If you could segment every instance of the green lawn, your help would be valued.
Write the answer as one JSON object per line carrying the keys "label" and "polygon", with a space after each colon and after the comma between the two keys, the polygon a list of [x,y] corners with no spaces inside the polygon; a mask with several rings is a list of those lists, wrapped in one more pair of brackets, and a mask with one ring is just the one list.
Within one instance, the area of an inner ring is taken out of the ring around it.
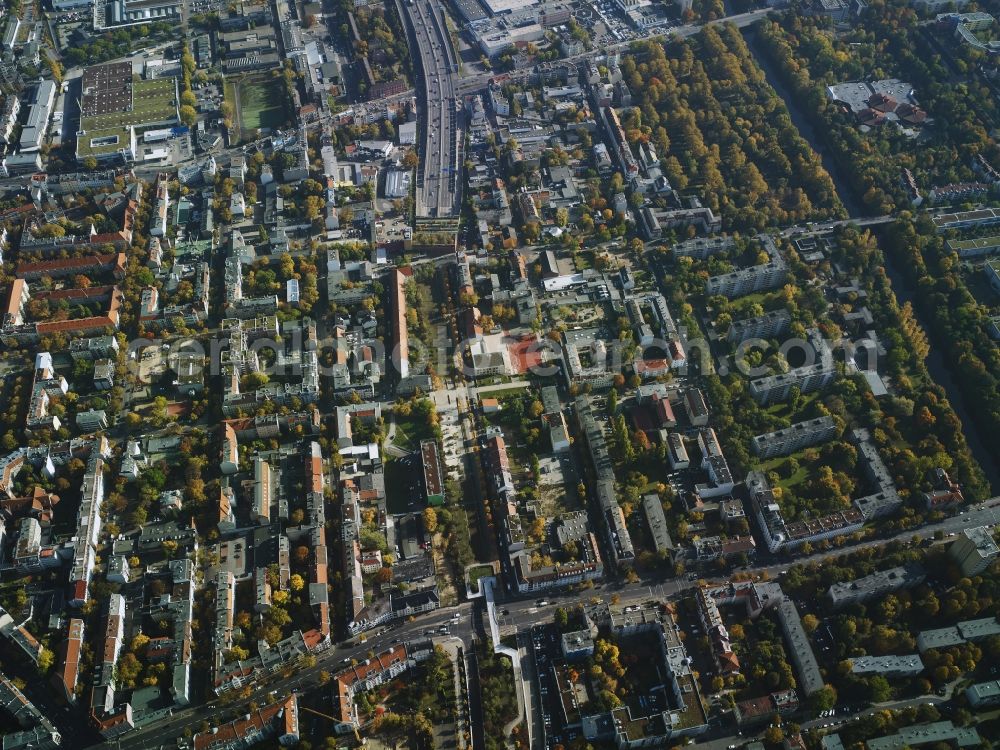
{"label": "green lawn", "polygon": [[[281,127],[288,121],[287,102],[282,79],[268,76],[248,76],[237,79],[232,83],[233,88],[238,90],[239,108],[238,117],[240,126],[245,134],[251,134],[258,129]],[[226,98],[230,100],[230,84],[227,80],[226,91]],[[237,90],[232,92],[232,100],[235,101]]]}
{"label": "green lawn", "polygon": [[426,439],[433,439],[434,435],[432,430],[423,419],[401,418],[395,415],[396,427],[393,444],[406,451],[415,451],[419,449],[420,442]]}
{"label": "green lawn", "polygon": [[824,395],[821,391],[816,391],[800,395],[798,408],[792,410],[790,401],[780,401],[772,404],[766,408],[766,412],[771,415],[776,417],[789,419],[793,423],[801,419],[800,415],[806,413],[812,403]]}
{"label": "green lawn", "polygon": [[[798,453],[790,456],[777,457],[767,460],[761,464],[761,470],[767,473],[772,471],[776,471],[780,478],[778,485],[784,489],[791,489],[810,478],[810,465],[802,460],[803,450]],[[786,478],[781,468],[793,457],[800,461],[798,469],[793,474]]]}

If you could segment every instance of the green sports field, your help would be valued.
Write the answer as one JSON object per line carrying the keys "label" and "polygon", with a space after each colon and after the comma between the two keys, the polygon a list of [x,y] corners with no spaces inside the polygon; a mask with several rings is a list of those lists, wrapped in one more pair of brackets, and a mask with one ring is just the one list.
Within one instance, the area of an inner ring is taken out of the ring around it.
{"label": "green sports field", "polygon": [[270,75],[248,75],[226,80],[225,95],[227,100],[233,103],[236,116],[243,138],[252,138],[258,129],[273,129],[284,125],[289,119],[289,114],[286,110],[287,104],[283,81]]}

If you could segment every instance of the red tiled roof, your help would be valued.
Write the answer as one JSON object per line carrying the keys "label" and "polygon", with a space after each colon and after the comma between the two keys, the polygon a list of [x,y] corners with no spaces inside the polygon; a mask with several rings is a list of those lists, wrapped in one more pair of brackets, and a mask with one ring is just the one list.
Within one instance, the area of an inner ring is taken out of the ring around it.
{"label": "red tiled roof", "polygon": [[882,93],[874,93],[867,101],[868,105],[873,109],[883,112],[893,112],[899,103],[892,97]]}

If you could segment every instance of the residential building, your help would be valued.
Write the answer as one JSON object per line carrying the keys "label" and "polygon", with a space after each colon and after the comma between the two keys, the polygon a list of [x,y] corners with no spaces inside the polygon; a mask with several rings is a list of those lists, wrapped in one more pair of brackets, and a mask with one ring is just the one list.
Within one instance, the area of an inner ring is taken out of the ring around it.
{"label": "residential building", "polygon": [[826,595],[835,609],[857,603],[861,603],[873,598],[890,592],[914,587],[922,583],[926,578],[926,570],[921,566],[914,564],[876,572],[849,582],[839,582],[830,586]]}
{"label": "residential building", "polygon": [[667,438],[667,447],[668,451],[667,456],[672,470],[676,471],[690,467],[690,461],[689,457],[682,434],[678,432],[669,432]]}
{"label": "residential building", "polygon": [[751,394],[762,406],[779,401],[784,401],[788,399],[793,388],[797,388],[800,393],[806,394],[824,388],[836,378],[837,371],[833,362],[801,366],[784,373],[758,378],[750,381],[749,388]]}
{"label": "residential building", "polygon": [[698,433],[698,443],[701,450],[702,460],[701,467],[708,473],[709,483],[696,485],[695,491],[701,499],[713,498],[730,494],[735,486],[733,477],[715,432],[713,428],[701,428]]}
{"label": "residential building", "polygon": [[762,461],[778,456],[785,456],[811,446],[825,442],[836,437],[838,430],[836,423],[832,416],[824,416],[793,424],[789,427],[773,432],[754,436],[751,443],[754,452]]}
{"label": "residential building", "polygon": [[294,691],[286,700],[265,706],[232,721],[195,734],[192,740],[193,750],[239,750],[250,747],[267,738],[277,736],[278,743],[282,746],[291,746],[297,744],[300,738],[298,698]]}
{"label": "residential building", "polygon": [[777,611],[779,620],[785,639],[787,650],[795,667],[799,686],[806,696],[810,696],[822,689],[824,684],[815,656],[804,629],[795,603],[786,597],[778,606]]}
{"label": "residential building", "polygon": [[690,422],[693,426],[699,427],[703,427],[708,424],[709,414],[709,409],[702,393],[699,388],[688,388],[683,393],[682,399]]}
{"label": "residential building", "polygon": [[671,249],[674,258],[689,257],[701,260],[706,260],[713,255],[725,252],[735,246],[735,240],[732,236],[724,235],[705,237],[698,237],[683,241],[674,245]]}
{"label": "residential building", "polygon": [[868,750],[903,750],[907,748],[918,748],[925,745],[953,745],[960,749],[981,746],[982,740],[975,727],[956,727],[949,721],[939,721],[934,723],[903,727],[895,734],[868,740],[865,744]]}
{"label": "residential building", "polygon": [[74,361],[81,359],[91,360],[108,359],[116,359],[119,351],[119,345],[116,337],[111,335],[91,338],[82,338],[74,339],[70,342],[69,349],[70,355]]}
{"label": "residential building", "polygon": [[76,427],[83,433],[91,433],[107,429],[108,425],[107,413],[103,410],[92,410],[78,412],[76,416]]}
{"label": "residential building", "polygon": [[[786,715],[795,713],[799,707],[798,693],[793,689],[791,690],[781,691],[757,698],[736,702],[734,706],[734,715],[739,726],[744,727],[749,725],[772,721],[775,715]],[[831,748],[824,748],[824,750],[834,750]],[[842,746],[839,750],[843,750]]]}
{"label": "residential building", "polygon": [[109,390],[114,387],[115,369],[116,364],[114,359],[99,359],[94,362],[94,367],[93,384],[95,389],[100,390]]}
{"label": "residential building", "polygon": [[220,468],[221,472],[225,475],[230,475],[234,474],[238,471],[239,463],[239,446],[236,433],[231,423],[227,421],[223,426],[222,454]]}
{"label": "residential building", "polygon": [[991,260],[986,262],[983,267],[983,270],[990,285],[997,294],[1000,294],[1000,260]]}
{"label": "residential building", "polygon": [[785,334],[789,329],[791,322],[791,316],[785,309],[768,312],[762,315],[732,322],[727,333],[727,339],[731,344],[738,345],[750,339],[770,339]]}
{"label": "residential building", "polygon": [[603,574],[603,566],[595,535],[587,529],[583,535],[571,540],[576,542],[579,553],[579,559],[568,562],[542,566],[533,565],[531,557],[523,550],[511,556],[516,588],[521,594],[575,584],[585,581],[599,579]]}
{"label": "residential building", "polygon": [[584,447],[590,458],[595,500],[600,512],[605,537],[614,557],[613,561],[616,565],[627,566],[631,565],[635,555],[630,533],[617,499],[616,480],[602,425],[595,420],[589,398],[582,396],[576,399],[574,403],[580,433],[583,437]]}
{"label": "residential building", "polygon": [[913,677],[924,671],[924,665],[921,658],[918,654],[901,656],[861,656],[851,658],[851,673],[855,675],[882,675],[888,678],[905,677]]}
{"label": "residential building", "polygon": [[995,706],[1000,704],[1000,680],[992,680],[985,682],[975,683],[966,688],[965,695],[971,708],[975,710]]}
{"label": "residential building", "polygon": [[1000,635],[1000,624],[995,617],[989,617],[960,622],[955,626],[918,632],[917,643],[919,652],[923,653],[929,649],[941,649],[962,644],[968,641],[975,642],[996,635]]}
{"label": "residential building", "polygon": [[570,661],[577,661],[585,659],[593,655],[594,651],[594,638],[592,633],[589,629],[581,630],[564,633],[561,638],[561,648],[563,656]]}
{"label": "residential building", "polygon": [[705,292],[707,296],[721,295],[733,299],[757,292],[772,290],[784,284],[787,274],[787,266],[773,239],[767,235],[761,235],[760,237],[768,253],[770,260],[766,263],[720,275],[711,277],[706,281]]}
{"label": "residential building", "polygon": [[663,559],[671,561],[676,548],[670,536],[661,501],[658,495],[654,494],[645,495],[642,501],[643,514],[646,520],[647,528],[657,553]]}
{"label": "residential building", "polygon": [[695,593],[695,601],[700,622],[709,641],[711,653],[717,671],[722,674],[739,674],[741,667],[739,659],[732,648],[729,635],[723,621],[717,605],[709,589],[705,587],[699,587]]}
{"label": "residential building", "polygon": [[359,664],[348,667],[334,676],[334,698],[338,722],[334,727],[337,734],[355,733],[360,728],[362,718],[353,699],[357,693],[373,689],[407,671],[415,662],[408,652],[406,644],[392,647]]}
{"label": "residential building", "polygon": [[445,500],[443,475],[436,440],[423,440],[420,445],[420,451],[424,483],[425,499],[428,505],[442,505]]}
{"label": "residential building", "polygon": [[949,556],[957,562],[964,575],[969,576],[979,575],[989,568],[1000,552],[992,534],[992,528],[987,526],[966,528],[960,533],[958,538],[949,548]]}
{"label": "residential building", "polygon": [[85,628],[84,621],[78,618],[70,618],[67,640],[62,644],[60,663],[58,671],[54,676],[53,681],[61,689],[64,699],[72,705],[77,702],[76,690],[78,682],[81,652],[84,641]]}

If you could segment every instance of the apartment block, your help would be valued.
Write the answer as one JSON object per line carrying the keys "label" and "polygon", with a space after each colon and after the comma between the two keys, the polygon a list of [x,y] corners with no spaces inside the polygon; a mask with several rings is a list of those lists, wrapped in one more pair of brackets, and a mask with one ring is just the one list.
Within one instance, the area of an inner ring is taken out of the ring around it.
{"label": "apartment block", "polygon": [[926,570],[921,566],[914,564],[912,565],[895,567],[884,571],[879,571],[853,581],[836,583],[830,586],[826,595],[835,609],[857,603],[861,603],[875,597],[894,591],[915,587],[926,579]]}
{"label": "apartment block", "polygon": [[784,401],[788,399],[793,388],[798,388],[801,393],[805,394],[824,388],[832,382],[836,375],[836,369],[832,362],[827,364],[819,363],[795,368],[787,372],[751,380],[749,385],[750,393],[761,406],[779,401]]}
{"label": "apartment block", "polygon": [[958,748],[977,747],[981,745],[982,739],[974,727],[955,727],[950,720],[904,727],[894,734],[868,740],[865,744],[868,750],[903,750],[907,748],[916,748],[926,745],[953,745]]}
{"label": "apartment block", "polygon": [[992,681],[977,683],[969,686],[965,691],[965,695],[971,708],[976,709],[995,706],[1000,704],[1000,680],[990,680]]}
{"label": "apartment block", "polygon": [[796,605],[791,600],[786,598],[778,606],[777,611],[779,620],[785,639],[787,650],[793,662],[798,680],[798,685],[807,696],[813,695],[824,687],[824,682],[807,636],[802,626],[801,620]]}
{"label": "apartment block", "polygon": [[992,528],[987,526],[967,528],[961,532],[957,539],[949,548],[949,554],[958,564],[965,576],[977,575],[985,571],[997,557],[1000,551],[992,535]]}
{"label": "apartment block", "polygon": [[962,644],[968,641],[975,642],[996,635],[1000,635],[1000,624],[994,616],[975,620],[963,621],[954,626],[918,632],[917,643],[918,650],[921,654],[930,649],[940,649]]}
{"label": "apartment block", "polygon": [[590,456],[594,479],[594,492],[604,526],[603,531],[615,558],[613,562],[621,566],[631,565],[635,555],[633,544],[620,506],[617,499],[616,480],[602,425],[594,418],[590,401],[585,395],[575,400],[575,410],[579,424],[579,431],[583,438],[585,447]]}
{"label": "apartment block", "polygon": [[674,432],[670,432],[667,437],[668,459],[672,470],[676,471],[690,467],[690,460],[683,437],[680,433]]}
{"label": "apartment block", "polygon": [[671,559],[676,548],[670,537],[661,501],[657,494],[645,495],[642,501],[642,507],[648,530],[652,539],[657,553],[667,559]]}
{"label": "apartment block", "polygon": [[924,665],[921,658],[917,653],[903,656],[865,656],[855,657],[850,660],[852,664],[851,672],[855,675],[882,675],[886,677],[913,677],[924,671]]}
{"label": "apartment block", "polygon": [[752,440],[752,447],[755,454],[763,460],[778,456],[785,456],[808,447],[825,442],[835,437],[837,433],[837,426],[832,416],[825,416],[797,423],[781,430],[755,436]]}
{"label": "apartment block", "polygon": [[674,245],[672,251],[675,258],[689,257],[704,261],[713,255],[725,252],[735,246],[735,238],[725,235],[720,236],[698,237],[683,241]]}
{"label": "apartment block", "polygon": [[683,392],[683,401],[689,420],[693,426],[703,427],[707,425],[710,413],[706,402],[703,395],[699,389],[695,388],[689,388]]}
{"label": "apartment block", "polygon": [[754,317],[733,321],[727,334],[727,340],[732,344],[737,345],[749,339],[768,339],[785,334],[789,329],[791,322],[791,315],[785,310],[776,310]]}
{"label": "apartment block", "polygon": [[767,235],[759,235],[769,257],[769,262],[708,278],[705,287],[706,296],[720,295],[732,299],[763,291],[767,291],[780,287],[787,279],[787,266],[773,239]]}

